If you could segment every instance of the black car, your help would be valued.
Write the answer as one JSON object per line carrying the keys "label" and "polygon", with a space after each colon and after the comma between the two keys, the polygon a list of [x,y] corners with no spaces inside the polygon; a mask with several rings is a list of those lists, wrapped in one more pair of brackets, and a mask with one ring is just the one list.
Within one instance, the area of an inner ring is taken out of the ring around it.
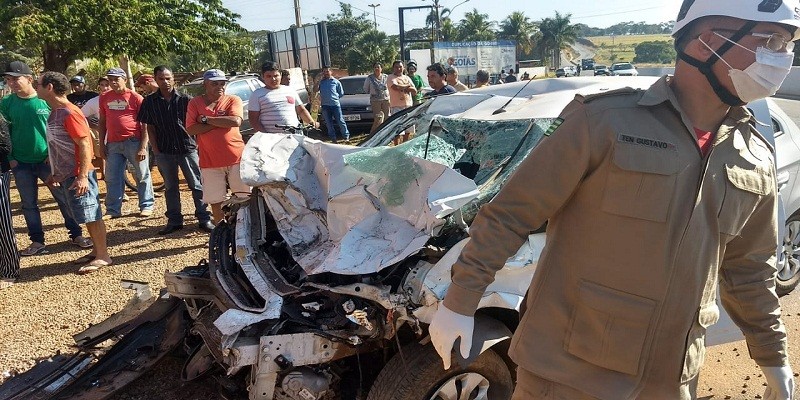
{"label": "black car", "polygon": [[608,76],[610,75],[610,71],[607,65],[595,65],[594,68],[594,75],[596,76],[601,75]]}
{"label": "black car", "polygon": [[[369,131],[374,121],[374,116],[370,102],[370,95],[364,91],[364,85],[367,75],[357,75],[339,78],[345,94],[340,100],[340,104],[343,114],[343,118],[346,123],[351,134],[355,134],[359,131]],[[319,122],[324,125],[325,121],[320,112]]]}

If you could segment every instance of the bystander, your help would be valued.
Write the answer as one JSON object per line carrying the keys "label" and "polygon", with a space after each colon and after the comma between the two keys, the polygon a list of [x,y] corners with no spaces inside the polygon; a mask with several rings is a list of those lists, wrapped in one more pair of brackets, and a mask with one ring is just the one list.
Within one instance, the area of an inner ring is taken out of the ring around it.
{"label": "bystander", "polygon": [[217,223],[223,219],[222,202],[228,198],[228,187],[234,196],[245,197],[249,195],[251,188],[242,182],[240,175],[240,162],[244,144],[239,128],[242,122],[243,105],[240,97],[225,94],[225,87],[228,82],[224,72],[217,69],[212,69],[205,72],[203,76],[204,95],[193,98],[189,103],[186,118],[187,134],[195,136],[199,149],[199,164],[201,171],[204,201],[211,205],[214,222]]}
{"label": "bystander", "polygon": [[69,85],[66,75],[56,72],[46,72],[39,77],[37,90],[39,97],[46,101],[52,110],[48,119],[47,133],[49,164],[52,172],[50,180],[67,201],[69,215],[78,223],[85,224],[94,245],[92,251],[76,260],[75,264],[81,266],[77,273],[83,274],[93,272],[112,263],[107,247],[106,227],[102,217],[98,184],[91,161],[93,157],[93,145],[88,123],[81,110],[66,98]]}
{"label": "bystander", "polygon": [[105,181],[107,185],[106,204],[106,214],[111,218],[123,217],[122,205],[124,190],[124,179],[128,162],[132,165],[137,188],[140,216],[149,217],[153,214],[154,196],[149,166],[148,145],[149,140],[144,127],[136,119],[143,99],[141,95],[127,88],[125,82],[126,73],[120,68],[112,68],[106,74],[112,90],[100,95],[100,117],[99,126],[101,154],[106,161]]}
{"label": "bystander", "polygon": [[162,236],[183,229],[183,217],[181,206],[178,171],[181,170],[192,196],[199,228],[204,231],[211,232],[215,226],[210,222],[211,216],[203,201],[203,190],[200,173],[199,160],[195,138],[187,134],[185,124],[188,105],[190,98],[176,90],[172,71],[163,65],[154,68],[154,74],[159,90],[145,97],[136,119],[145,125],[160,174],[164,178],[167,225],[157,232]]}
{"label": "bystander", "polygon": [[[46,125],[50,110],[46,102],[38,97],[33,85],[35,81],[28,65],[20,61],[9,62],[4,75],[6,83],[14,92],[0,100],[0,112],[9,123],[10,135],[12,146],[9,161],[22,205],[22,211],[28,230],[28,234],[31,244],[19,253],[23,256],[30,256],[47,252],[38,199],[38,181],[48,182],[51,173],[48,161],[48,152],[46,136]],[[82,248],[92,248],[91,240],[82,236],[82,229],[69,214],[66,201],[60,191],[55,190],[51,185],[47,185],[53,196],[64,219],[71,243]]]}

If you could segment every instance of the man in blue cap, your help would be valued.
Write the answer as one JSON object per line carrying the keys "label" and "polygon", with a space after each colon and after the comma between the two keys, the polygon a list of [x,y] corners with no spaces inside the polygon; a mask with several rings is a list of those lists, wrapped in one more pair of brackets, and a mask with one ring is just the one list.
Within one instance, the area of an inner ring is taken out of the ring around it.
{"label": "man in blue cap", "polygon": [[140,216],[147,217],[153,216],[154,196],[150,174],[148,155],[148,137],[145,127],[136,118],[144,98],[137,93],[127,88],[125,83],[127,75],[121,68],[111,68],[106,74],[112,90],[100,95],[100,117],[99,126],[101,155],[106,159],[106,172],[105,179],[107,184],[106,213],[110,218],[122,217],[122,202],[124,190],[124,176],[128,162],[132,163],[137,186]]}

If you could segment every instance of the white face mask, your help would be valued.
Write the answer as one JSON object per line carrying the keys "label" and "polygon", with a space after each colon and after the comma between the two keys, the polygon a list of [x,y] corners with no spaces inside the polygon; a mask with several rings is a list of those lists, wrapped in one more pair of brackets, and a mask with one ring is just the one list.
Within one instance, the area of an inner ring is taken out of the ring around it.
{"label": "white face mask", "polygon": [[[731,42],[755,54],[756,61],[744,70],[735,69],[705,43],[700,41],[709,49],[723,62],[730,68],[728,72],[737,95],[742,101],[749,102],[774,95],[790,72],[794,56],[794,52],[775,52],[763,47],[758,47],[755,52],[735,42]],[[720,34],[716,34],[726,40],[731,41]]]}

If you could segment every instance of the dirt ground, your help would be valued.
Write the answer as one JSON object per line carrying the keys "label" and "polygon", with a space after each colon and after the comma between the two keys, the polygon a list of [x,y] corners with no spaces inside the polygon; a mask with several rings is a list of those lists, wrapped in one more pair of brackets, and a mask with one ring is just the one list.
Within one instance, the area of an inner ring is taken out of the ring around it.
{"label": "dirt ground", "polygon": [[[85,329],[90,324],[100,322],[123,307],[133,292],[119,287],[121,278],[148,282],[156,293],[162,287],[164,270],[177,271],[207,257],[208,234],[197,230],[190,196],[184,190],[182,198],[186,229],[168,236],[160,236],[156,233],[165,223],[163,197],[157,197],[155,212],[152,218],[138,218],[135,193],[129,191],[130,200],[124,204],[124,211],[131,214],[123,218],[107,221],[109,242],[114,265],[85,276],[76,275],[77,267],[69,263],[86,252],[67,243],[67,233],[55,204],[43,185],[40,189],[42,215],[49,254],[23,258],[20,281],[10,289],[0,290],[0,383],[11,374],[29,369],[35,362],[58,352],[67,353],[71,351],[72,335]],[[764,380],[754,362],[750,361],[744,341],[709,348],[697,393],[699,399],[759,399],[764,389]],[[183,360],[169,355],[161,364],[112,398],[119,400],[210,400],[223,399],[217,393],[217,384],[211,377],[188,383],[179,380]],[[797,337],[800,326],[800,295],[794,293],[782,299],[790,342]],[[29,243],[16,192],[12,185],[15,230],[19,248],[25,248]],[[794,370],[800,371],[799,357],[793,352]]]}

